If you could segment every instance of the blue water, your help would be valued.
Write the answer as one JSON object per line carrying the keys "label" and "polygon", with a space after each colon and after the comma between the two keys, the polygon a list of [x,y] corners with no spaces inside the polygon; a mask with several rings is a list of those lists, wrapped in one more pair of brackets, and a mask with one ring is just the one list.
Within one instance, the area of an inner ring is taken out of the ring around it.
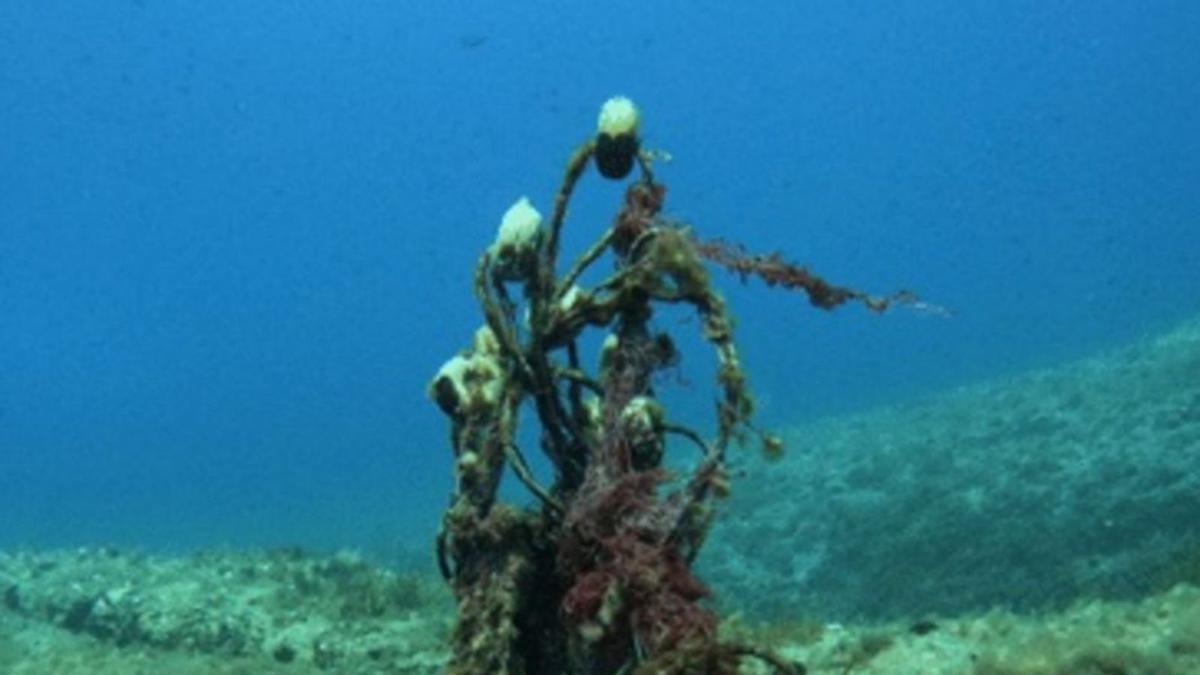
{"label": "blue water", "polygon": [[[601,101],[625,93],[642,106],[645,142],[675,156],[659,175],[671,188],[667,209],[704,233],[786,253],[835,281],[882,292],[908,287],[955,313],[950,319],[899,311],[876,317],[855,306],[822,314],[797,297],[724,278],[765,424],[778,424],[896,401],[957,384],[1065,360],[1158,331],[1200,310],[1200,4],[1188,1],[657,2],[239,2],[7,0],[0,4],[0,546],[112,544],[174,550],[217,545],[356,546],[386,555],[401,542],[424,548],[451,486],[445,422],[424,396],[424,385],[443,359],[465,344],[479,320],[469,286],[469,271],[509,203],[526,193],[546,212],[566,155],[592,130]],[[622,188],[589,175],[570,214],[565,246],[578,250],[608,222]],[[682,375],[703,399],[707,360],[688,356]],[[696,324],[672,321],[664,327],[686,335]]]}

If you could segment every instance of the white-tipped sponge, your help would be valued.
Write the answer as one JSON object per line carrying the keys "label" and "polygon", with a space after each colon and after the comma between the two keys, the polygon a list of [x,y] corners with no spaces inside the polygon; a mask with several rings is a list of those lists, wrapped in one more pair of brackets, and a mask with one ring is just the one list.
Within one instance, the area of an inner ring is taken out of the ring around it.
{"label": "white-tipped sponge", "polygon": [[594,156],[598,170],[604,177],[612,179],[622,179],[630,173],[640,150],[640,141],[638,135],[640,116],[636,105],[628,97],[616,96],[611,98],[602,105],[598,119]]}
{"label": "white-tipped sponge", "polygon": [[493,258],[496,272],[505,280],[518,280],[526,277],[532,270],[542,235],[542,216],[524,195],[512,205],[503,216],[494,242],[489,250]]}

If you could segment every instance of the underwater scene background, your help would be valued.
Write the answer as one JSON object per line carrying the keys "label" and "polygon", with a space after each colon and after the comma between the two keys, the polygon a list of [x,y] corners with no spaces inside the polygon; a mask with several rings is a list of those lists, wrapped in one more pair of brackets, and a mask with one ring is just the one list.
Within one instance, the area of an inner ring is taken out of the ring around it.
{"label": "underwater scene background", "polygon": [[[470,272],[508,206],[524,194],[547,213],[570,149],[593,131],[599,104],[616,93],[638,102],[645,144],[671,154],[655,173],[669,188],[669,215],[754,250],[778,250],[829,278],[875,292],[911,289],[937,311],[815,310],[801,297],[713,271],[737,319],[737,338],[758,406],[756,424],[783,434],[784,459],[768,463],[752,448],[732,453],[733,488],[697,566],[725,613],[801,655],[811,672],[953,672],[1198,672],[1200,553],[1200,53],[1200,5],[1188,2],[486,3],[124,1],[102,3],[10,0],[0,5],[0,591],[10,636],[66,631],[57,666],[22,640],[0,637],[0,671],[71,672],[75,662],[139,673],[120,649],[133,645],[163,659],[152,672],[276,672],[225,669],[254,653],[291,672],[436,672],[447,598],[421,576],[434,574],[430,547],[453,482],[446,424],[425,391],[431,377],[479,325]],[[1081,625],[1118,626],[1138,640],[1114,671],[1052,661],[1022,662],[959,646],[982,635],[1020,640],[1020,655],[1113,636],[1070,633]],[[679,417],[710,417],[712,360],[695,350],[695,321],[682,313],[657,319],[688,355],[658,387]],[[609,223],[623,188],[596,180],[580,185],[564,231],[563,250],[580,251]],[[931,657],[924,626],[947,625],[965,616]],[[1051,631],[1029,617],[1085,607]],[[279,612],[334,618],[278,626]],[[245,609],[267,595],[271,608]]]}

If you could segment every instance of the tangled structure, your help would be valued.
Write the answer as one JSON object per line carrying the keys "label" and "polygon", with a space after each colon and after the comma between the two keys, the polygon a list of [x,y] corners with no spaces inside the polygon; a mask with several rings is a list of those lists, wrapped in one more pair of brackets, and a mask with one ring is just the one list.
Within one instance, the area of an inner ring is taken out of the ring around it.
{"label": "tangled structure", "polygon": [[[855,300],[876,311],[913,299],[905,293],[880,298],[833,285],[776,255],[756,256],[719,241],[701,241],[689,228],[662,215],[666,189],[651,173],[651,155],[640,147],[638,111],[628,99],[617,97],[603,105],[597,134],[571,154],[547,224],[525,198],[506,212],[494,243],[482,254],[475,269],[474,288],[485,319],[469,347],[446,362],[429,385],[430,396],[450,419],[456,484],[437,539],[438,562],[459,603],[449,672],[457,674],[733,674],[744,657],[756,658],[787,674],[796,668],[763,649],[721,639],[715,614],[701,602],[709,592],[690,569],[712,523],[714,501],[730,489],[724,461],[729,443],[756,434],[770,454],[781,451],[780,439],[749,426],[753,405],[735,345],[726,304],[712,286],[705,262],[808,294],[811,303],[824,309]],[[711,439],[670,417],[654,395],[654,375],[680,358],[671,336],[653,329],[654,310],[667,304],[692,306],[717,357],[716,435]],[[560,275],[558,271],[560,236],[574,188],[591,162],[605,178],[620,180],[638,171],[612,224]],[[539,427],[538,443],[554,472],[549,485],[539,484],[516,441],[519,412],[530,403]],[[673,481],[662,465],[668,436],[677,436],[700,450],[690,474]],[[506,466],[535,497],[534,508],[523,508],[497,500],[497,492]],[[589,329],[606,333],[595,373],[582,364],[578,342]],[[581,275],[608,253],[614,270],[594,287],[580,287]]]}

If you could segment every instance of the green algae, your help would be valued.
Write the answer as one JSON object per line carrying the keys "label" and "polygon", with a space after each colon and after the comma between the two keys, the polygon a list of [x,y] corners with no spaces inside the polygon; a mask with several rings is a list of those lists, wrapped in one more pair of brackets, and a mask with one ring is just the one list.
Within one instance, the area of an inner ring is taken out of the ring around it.
{"label": "green algae", "polygon": [[[268,553],[224,553],[178,558],[92,549],[0,555],[0,585],[19,588],[21,603],[0,605],[0,671],[8,675],[308,675],[429,674],[441,672],[449,656],[445,646],[453,610],[438,579],[398,574],[363,562],[354,555],[316,556],[295,551]],[[764,644],[813,675],[1099,675],[1126,674],[1181,675],[1200,672],[1200,587],[1183,584],[1136,601],[1078,601],[1059,611],[1030,614],[998,611],[863,624],[826,622],[814,616],[766,622],[733,616],[720,627],[724,636]],[[366,604],[368,611],[344,612],[346,580],[353,589],[375,588],[384,599]],[[103,597],[108,609],[89,618],[68,620],[71,608]],[[144,621],[145,630],[122,634],[107,627]],[[747,661],[740,673],[768,672],[759,664]],[[397,603],[393,581],[411,589]]]}

